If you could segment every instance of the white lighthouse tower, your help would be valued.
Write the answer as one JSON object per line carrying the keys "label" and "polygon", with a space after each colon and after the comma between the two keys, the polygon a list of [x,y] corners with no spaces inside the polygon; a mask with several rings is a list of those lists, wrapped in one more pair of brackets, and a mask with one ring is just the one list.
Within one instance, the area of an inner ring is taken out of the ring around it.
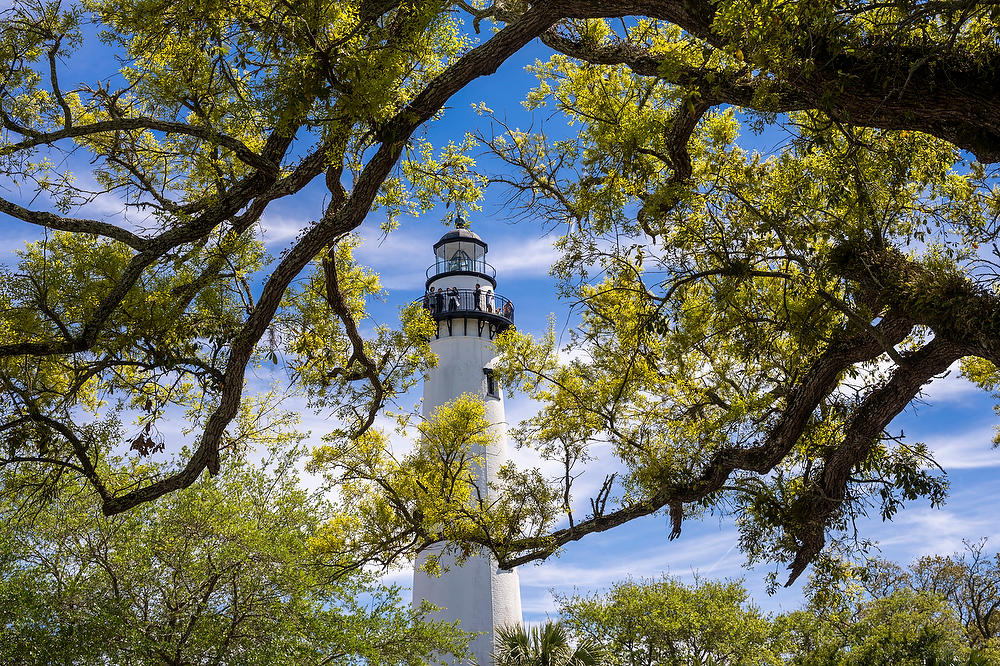
{"label": "white lighthouse tower", "polygon": [[[488,482],[496,479],[497,472],[508,460],[505,416],[502,390],[492,376],[492,362],[496,354],[492,340],[513,323],[513,304],[496,292],[496,270],[485,261],[488,245],[459,219],[456,229],[445,234],[434,246],[435,263],[427,270],[426,290],[434,292],[423,301],[437,323],[437,332],[430,346],[439,358],[438,366],[429,371],[424,381],[423,414],[426,419],[435,408],[465,394],[481,396],[485,404],[485,417],[493,429],[496,441],[488,450],[480,452],[485,468],[479,476],[480,490],[485,496]],[[485,633],[473,640],[470,647],[479,666],[491,666],[494,627],[521,623],[521,604],[517,571],[499,569],[494,558],[486,553],[471,557],[459,566],[451,556],[441,555],[440,564],[448,570],[438,576],[427,575],[420,567],[430,553],[426,552],[417,559],[413,582],[413,604],[419,604],[422,598],[441,608],[435,618],[450,621],[459,620],[462,630]]]}

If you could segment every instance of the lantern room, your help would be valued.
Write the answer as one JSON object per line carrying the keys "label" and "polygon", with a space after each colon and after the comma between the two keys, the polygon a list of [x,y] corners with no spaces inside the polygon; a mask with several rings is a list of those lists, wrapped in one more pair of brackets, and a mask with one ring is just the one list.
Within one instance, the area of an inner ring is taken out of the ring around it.
{"label": "lantern room", "polygon": [[433,246],[435,257],[435,264],[428,268],[426,275],[429,284],[434,279],[449,274],[474,274],[496,286],[496,270],[484,260],[489,246],[474,232],[469,229],[467,223],[460,219],[456,224],[457,228],[447,233]]}
{"label": "lantern room", "polygon": [[489,246],[463,221],[458,219],[456,228],[446,233],[433,246],[435,261],[426,271],[425,293],[419,301],[438,323],[437,339],[443,336],[469,336],[493,338],[514,324],[514,303],[496,292],[497,281],[495,268],[484,260]]}

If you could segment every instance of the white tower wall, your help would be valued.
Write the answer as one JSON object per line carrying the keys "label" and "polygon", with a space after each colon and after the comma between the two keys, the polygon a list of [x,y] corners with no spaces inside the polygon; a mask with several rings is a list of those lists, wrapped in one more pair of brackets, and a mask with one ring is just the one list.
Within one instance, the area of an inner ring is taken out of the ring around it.
{"label": "white tower wall", "polygon": [[[459,566],[450,555],[442,555],[440,564],[449,570],[439,576],[431,576],[419,569],[429,554],[441,553],[441,547],[419,556],[414,573],[413,586],[414,605],[425,599],[442,609],[435,614],[435,619],[459,622],[464,631],[483,632],[469,645],[479,666],[492,665],[493,627],[522,623],[521,604],[517,570],[500,570],[491,555],[485,554],[469,558]],[[487,394],[487,377],[484,369],[489,368],[495,356],[490,324],[482,326],[483,318],[476,313],[468,317],[451,312],[450,327],[448,321],[438,321],[438,335],[430,344],[438,359],[438,366],[429,371],[424,382],[423,415],[428,418],[435,408],[465,393],[480,396],[484,401],[486,419],[491,425],[496,441],[482,455],[485,467],[480,477],[481,491],[487,491],[486,482],[495,480],[499,468],[508,461],[506,423],[502,391],[497,385],[493,395]],[[472,289],[478,281],[485,289],[493,287],[488,281],[467,275],[448,275],[432,281],[431,287]]]}

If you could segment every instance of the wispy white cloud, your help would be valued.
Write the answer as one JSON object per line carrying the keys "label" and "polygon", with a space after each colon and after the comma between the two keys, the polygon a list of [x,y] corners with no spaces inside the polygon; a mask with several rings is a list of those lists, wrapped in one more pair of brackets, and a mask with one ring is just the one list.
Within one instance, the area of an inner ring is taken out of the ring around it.
{"label": "wispy white cloud", "polygon": [[554,237],[546,236],[532,240],[511,240],[504,238],[491,243],[488,260],[497,269],[498,279],[509,280],[540,277],[546,275],[554,262],[558,259],[558,251],[554,246]]}
{"label": "wispy white cloud", "polygon": [[962,550],[964,540],[988,536],[995,544],[1000,536],[993,516],[967,514],[963,511],[914,507],[907,509],[891,523],[885,523],[880,530],[872,530],[877,536],[880,547],[887,558],[900,560],[904,563],[923,555],[948,554]]}
{"label": "wispy white cloud", "polygon": [[529,618],[537,620],[543,617],[553,617],[557,615],[558,607],[552,589],[547,589],[541,590],[536,593],[530,593],[526,594],[522,584],[522,612],[526,620],[530,622]]}
{"label": "wispy white cloud", "polygon": [[24,249],[26,243],[35,241],[38,237],[31,233],[27,226],[19,227],[12,225],[4,225],[0,227],[0,263],[10,265],[16,264],[17,260],[15,253],[20,250]]}
{"label": "wispy white cloud", "polygon": [[[408,567],[393,569],[387,572],[380,577],[380,582],[385,585],[390,586],[395,585],[408,590],[412,584],[413,578],[413,569]],[[407,594],[408,600],[411,594]]]}
{"label": "wispy white cloud", "polygon": [[982,390],[966,378],[960,374],[959,362],[955,362],[946,373],[936,378],[928,385],[924,387],[923,398],[932,403],[952,403],[965,401],[972,395],[983,392]]}
{"label": "wispy white cloud", "polygon": [[[961,375],[960,362],[955,362],[943,373],[934,378],[921,389],[920,398],[923,402],[933,404],[946,404],[963,403],[973,396],[983,393],[981,389]],[[836,389],[837,394],[846,397],[851,397],[859,392],[866,393],[873,387],[883,383],[896,370],[896,363],[883,353],[876,364],[855,367],[859,376],[843,381]]]}
{"label": "wispy white cloud", "polygon": [[1000,451],[994,449],[992,439],[996,433],[992,427],[979,427],[968,431],[951,434],[938,434],[925,438],[924,442],[933,453],[936,460],[945,470],[973,469],[1000,466]]}
{"label": "wispy white cloud", "polygon": [[593,360],[591,354],[587,349],[579,347],[573,347],[569,349],[561,348],[557,351],[557,356],[560,363],[568,364],[574,361],[581,361],[585,363],[589,363]]}
{"label": "wispy white cloud", "polygon": [[982,393],[983,390],[961,375],[954,372],[946,376],[935,379],[923,390],[923,398],[929,402],[938,403],[950,402],[952,403],[965,401],[971,396]]}
{"label": "wispy white cloud", "polygon": [[[134,231],[141,229],[152,223],[152,211],[126,206],[124,199],[114,193],[103,193],[96,196],[90,201],[78,207],[72,214],[77,217],[84,217],[96,219],[115,224]],[[98,185],[94,183],[85,187],[96,189]]]}
{"label": "wispy white cloud", "polygon": [[264,244],[269,248],[287,244],[309,226],[309,222],[301,217],[285,215],[269,211],[264,214],[259,222]]}
{"label": "wispy white cloud", "polygon": [[363,244],[355,251],[356,258],[362,263],[373,267],[380,274],[382,283],[387,289],[399,289],[419,291],[423,289],[426,276],[425,271],[433,262],[433,244],[443,232],[441,228],[433,225],[414,225],[398,229],[387,236],[382,236],[377,227],[365,227],[362,231]]}
{"label": "wispy white cloud", "polygon": [[[519,574],[523,593],[534,588],[569,590],[576,588],[586,590],[604,589],[613,583],[629,578],[651,578],[667,573],[683,578],[692,577],[700,571],[691,567],[692,562],[716,563],[714,575],[725,575],[732,568],[724,561],[720,561],[720,553],[725,554],[737,538],[734,530],[720,531],[667,543],[665,529],[655,539],[637,548],[635,529],[630,540],[628,555],[624,556],[622,539],[603,539],[600,550],[588,549],[586,563],[572,563],[558,558],[540,565],[520,567]],[[581,544],[572,544],[570,548],[579,549]]]}
{"label": "wispy white cloud", "polygon": [[877,516],[857,522],[861,535],[876,540],[880,556],[905,564],[920,556],[935,554],[949,554],[963,549],[963,541],[987,537],[992,544],[1000,545],[1000,523],[996,519],[996,508],[1000,502],[1000,487],[989,473],[961,472],[954,474],[952,491],[945,505],[937,509],[915,502],[896,515],[893,520],[884,522]]}

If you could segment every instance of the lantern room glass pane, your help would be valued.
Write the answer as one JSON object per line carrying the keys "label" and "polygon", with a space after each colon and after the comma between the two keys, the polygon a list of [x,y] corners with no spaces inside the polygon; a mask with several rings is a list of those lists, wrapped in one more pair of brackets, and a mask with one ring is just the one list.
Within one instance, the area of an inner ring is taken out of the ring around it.
{"label": "lantern room glass pane", "polygon": [[464,250],[458,250],[453,253],[449,261],[448,271],[469,271],[473,270],[473,261]]}

